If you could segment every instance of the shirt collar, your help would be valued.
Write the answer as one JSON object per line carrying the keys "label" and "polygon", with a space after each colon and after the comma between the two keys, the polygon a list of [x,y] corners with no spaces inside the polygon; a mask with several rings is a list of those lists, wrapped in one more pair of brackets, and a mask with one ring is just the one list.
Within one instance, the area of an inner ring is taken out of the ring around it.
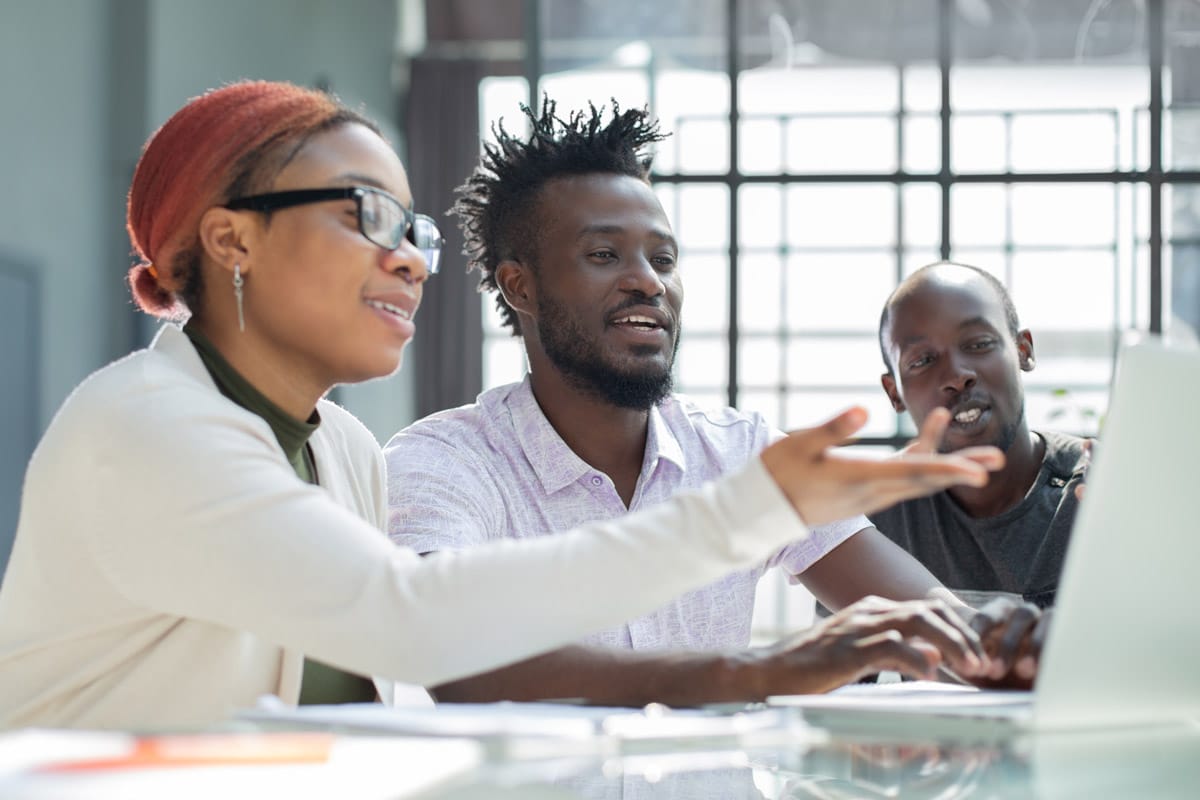
{"label": "shirt collar", "polygon": [[[516,385],[507,399],[507,406],[511,419],[516,440],[547,494],[552,494],[579,480],[586,475],[597,471],[578,456],[565,442],[549,422],[533,394],[530,377],[528,373],[522,382]],[[683,471],[686,465],[682,447],[657,406],[650,411],[645,455],[641,475],[646,476],[656,465],[659,459],[666,459]]]}

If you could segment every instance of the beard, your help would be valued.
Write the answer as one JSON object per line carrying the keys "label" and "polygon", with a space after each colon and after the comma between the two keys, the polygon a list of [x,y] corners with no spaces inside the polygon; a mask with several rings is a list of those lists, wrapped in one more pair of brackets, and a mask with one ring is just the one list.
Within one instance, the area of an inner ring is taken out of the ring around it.
{"label": "beard", "polygon": [[994,444],[998,449],[1007,454],[1015,440],[1018,429],[1023,422],[1025,417],[1025,409],[1024,402],[1022,401],[1019,412],[1015,419],[1002,427]]}
{"label": "beard", "polygon": [[[679,343],[679,336],[675,337],[666,369],[651,366],[641,369],[624,370],[608,362],[595,339],[590,338],[568,310],[543,293],[539,293],[537,329],[543,349],[549,359],[573,387],[616,407],[637,410],[647,410],[659,403],[671,393],[673,386],[671,370]],[[658,348],[647,346],[633,350],[651,356]]]}

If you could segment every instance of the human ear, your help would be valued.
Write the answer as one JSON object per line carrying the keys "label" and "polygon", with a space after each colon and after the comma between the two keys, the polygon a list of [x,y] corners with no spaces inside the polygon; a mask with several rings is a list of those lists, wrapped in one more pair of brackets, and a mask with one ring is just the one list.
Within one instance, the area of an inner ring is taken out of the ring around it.
{"label": "human ear", "polygon": [[536,289],[530,273],[529,267],[515,260],[509,259],[501,262],[497,265],[494,276],[498,288],[506,303],[519,314],[531,317],[536,306]]}
{"label": "human ear", "polygon": [[251,271],[250,254],[254,242],[256,229],[248,212],[233,211],[222,207],[214,207],[207,210],[202,217],[199,226],[199,240],[203,250],[209,259],[228,272],[232,273],[236,264],[243,275]]}
{"label": "human ear", "polygon": [[894,377],[890,373],[886,373],[881,376],[881,383],[885,392],[888,396],[894,410],[898,413],[904,413],[907,409],[897,389]]}
{"label": "human ear", "polygon": [[1022,371],[1032,371],[1036,365],[1032,335],[1030,331],[1026,329],[1019,332],[1017,336],[1017,343],[1019,358],[1019,366]]}

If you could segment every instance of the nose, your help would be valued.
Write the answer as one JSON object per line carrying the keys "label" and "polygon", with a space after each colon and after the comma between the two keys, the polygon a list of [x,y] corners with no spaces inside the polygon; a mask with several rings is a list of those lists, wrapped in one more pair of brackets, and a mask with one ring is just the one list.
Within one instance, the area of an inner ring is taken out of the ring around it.
{"label": "nose", "polygon": [[621,275],[619,288],[623,291],[648,297],[655,297],[665,294],[665,285],[662,276],[643,255],[630,260]]}
{"label": "nose", "polygon": [[943,378],[943,391],[949,394],[960,394],[974,386],[976,382],[976,373],[963,357],[951,353],[944,360],[946,368]]}
{"label": "nose", "polygon": [[411,284],[418,285],[422,284],[428,279],[429,275],[425,258],[421,251],[410,241],[406,237],[395,250],[388,251],[381,248],[382,256],[382,268],[389,272],[399,275]]}

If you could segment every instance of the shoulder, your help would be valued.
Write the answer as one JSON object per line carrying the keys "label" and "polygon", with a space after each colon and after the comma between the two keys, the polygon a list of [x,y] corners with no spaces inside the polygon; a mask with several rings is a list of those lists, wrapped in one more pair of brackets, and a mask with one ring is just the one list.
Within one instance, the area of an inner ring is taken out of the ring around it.
{"label": "shoulder", "polygon": [[678,439],[689,437],[722,450],[729,450],[744,454],[755,453],[779,435],[757,412],[746,412],[727,406],[710,407],[702,405],[685,395],[672,394],[660,404],[659,410],[664,420]]}
{"label": "shoulder", "polygon": [[1046,451],[1043,464],[1055,475],[1067,478],[1084,471],[1086,466],[1085,445],[1087,439],[1069,434],[1052,431],[1036,431],[1046,441]]}
{"label": "shoulder", "polygon": [[934,536],[934,531],[941,527],[934,520],[944,519],[946,515],[942,508],[949,498],[944,491],[930,496],[906,500],[884,509],[869,513],[870,522],[884,535],[903,546],[914,533],[923,531],[922,535]]}
{"label": "shoulder", "polygon": [[356,417],[346,409],[334,402],[323,399],[318,402],[317,410],[322,420],[318,432],[353,453],[379,455],[379,445],[371,431]]}
{"label": "shoulder", "polygon": [[414,422],[393,435],[382,449],[391,475],[417,471],[431,475],[442,475],[459,471],[475,471],[483,469],[497,455],[495,440],[511,438],[511,426],[507,421],[506,404],[511,391],[520,384],[513,384],[486,391],[473,403],[435,413]]}
{"label": "shoulder", "polygon": [[123,437],[134,434],[144,437],[157,429],[174,428],[193,418],[230,420],[237,418],[239,409],[219,393],[212,384],[201,379],[189,368],[170,355],[153,349],[138,350],[97,371],[84,380],[63,403],[53,423],[59,427],[82,428],[91,432],[87,438]]}

